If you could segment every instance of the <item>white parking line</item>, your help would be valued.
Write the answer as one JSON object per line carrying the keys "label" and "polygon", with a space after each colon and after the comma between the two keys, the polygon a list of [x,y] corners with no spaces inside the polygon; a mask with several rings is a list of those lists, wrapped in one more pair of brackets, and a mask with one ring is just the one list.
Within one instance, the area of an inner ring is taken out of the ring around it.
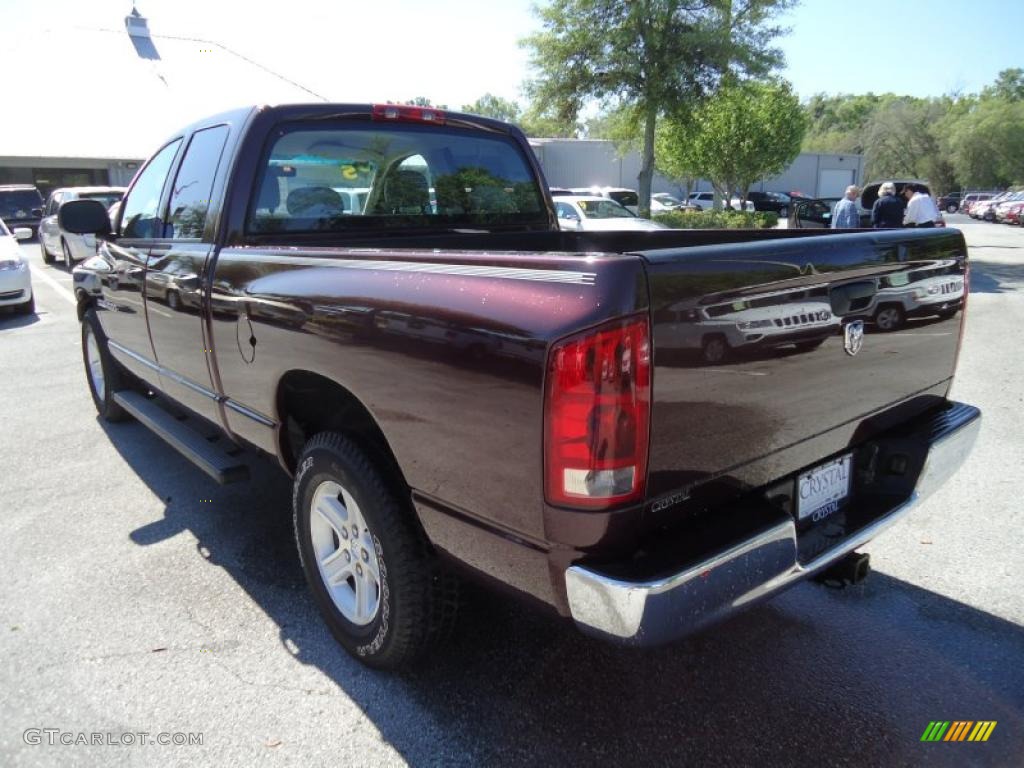
{"label": "white parking line", "polygon": [[756,376],[754,377],[770,375],[766,372],[737,370],[736,369],[716,368],[706,368],[701,372],[710,373],[717,373],[737,375]]}
{"label": "white parking line", "polygon": [[33,265],[29,265],[34,276],[42,280],[55,289],[58,294],[74,306],[77,306],[77,303],[72,292],[67,288],[51,277],[43,271]]}

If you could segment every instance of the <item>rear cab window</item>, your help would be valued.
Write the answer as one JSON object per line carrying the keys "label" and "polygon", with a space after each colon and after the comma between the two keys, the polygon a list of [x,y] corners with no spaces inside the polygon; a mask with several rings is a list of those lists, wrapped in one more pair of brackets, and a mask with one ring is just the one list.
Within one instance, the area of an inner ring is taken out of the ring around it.
{"label": "rear cab window", "polygon": [[366,121],[339,121],[313,125],[303,122],[282,125],[273,135],[263,158],[255,190],[248,209],[246,230],[253,234],[292,233],[364,233],[370,231],[418,231],[550,229],[549,216],[537,178],[518,144],[510,137],[451,126],[381,123]]}

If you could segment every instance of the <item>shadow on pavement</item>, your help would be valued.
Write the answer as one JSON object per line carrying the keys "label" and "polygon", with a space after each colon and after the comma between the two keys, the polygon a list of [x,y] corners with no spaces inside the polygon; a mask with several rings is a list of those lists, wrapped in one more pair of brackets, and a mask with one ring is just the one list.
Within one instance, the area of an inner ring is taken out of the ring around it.
{"label": "shadow on pavement", "polygon": [[0,309],[0,332],[29,326],[39,322],[38,312],[27,315],[18,314],[14,307],[4,307]]}
{"label": "shadow on pavement", "polygon": [[[317,669],[368,715],[385,739],[412,765],[548,764],[581,765],[755,764],[768,765],[858,764],[1005,765],[1024,751],[1024,628],[879,572],[862,584],[839,592],[805,584],[706,633],[659,650],[637,651],[608,646],[578,634],[571,625],[504,598],[471,599],[454,639],[419,669],[402,676],[365,670],[334,643],[306,592],[292,537],[289,479],[269,463],[254,467],[252,483],[221,488],[138,424],[102,426],[130,467],[166,502],[165,518],[125,534],[142,547],[188,531],[198,540],[196,557],[224,569],[278,626],[284,651]],[[920,737],[931,719],[997,720],[998,724],[988,744],[921,744]]]}
{"label": "shadow on pavement", "polygon": [[994,263],[972,258],[970,264],[970,293],[1003,293],[1019,290],[1024,283],[1024,263],[1016,264]]}

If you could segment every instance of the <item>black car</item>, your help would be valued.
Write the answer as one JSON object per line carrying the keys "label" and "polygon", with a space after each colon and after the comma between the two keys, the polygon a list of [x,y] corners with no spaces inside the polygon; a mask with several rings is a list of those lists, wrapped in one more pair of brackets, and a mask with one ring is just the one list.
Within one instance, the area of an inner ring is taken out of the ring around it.
{"label": "black car", "polygon": [[0,217],[11,231],[16,227],[26,227],[32,229],[33,237],[37,235],[44,202],[42,195],[36,187],[31,185],[1,185],[0,190]]}
{"label": "black car", "polygon": [[940,210],[944,210],[948,213],[954,213],[959,210],[963,194],[960,192],[951,192],[942,196],[937,200],[937,204]]}
{"label": "black car", "polygon": [[781,217],[788,217],[792,206],[792,199],[790,195],[780,192],[749,192],[746,199],[752,202],[756,211],[768,211],[777,213]]}
{"label": "black car", "polygon": [[788,219],[788,226],[792,229],[826,229],[831,227],[831,217],[836,204],[841,198],[834,197],[815,199],[793,197]]}

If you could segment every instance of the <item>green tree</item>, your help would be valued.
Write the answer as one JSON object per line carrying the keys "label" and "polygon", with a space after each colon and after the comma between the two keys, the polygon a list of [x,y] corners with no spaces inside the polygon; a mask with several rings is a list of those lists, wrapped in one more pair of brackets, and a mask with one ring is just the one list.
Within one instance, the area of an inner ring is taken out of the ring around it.
{"label": "green tree", "polygon": [[394,104],[423,107],[430,107],[442,110],[448,109],[447,105],[442,104],[434,105],[429,97],[417,96],[410,99],[402,101],[390,101],[387,103]]}
{"label": "green tree", "polygon": [[564,122],[574,122],[585,104],[595,99],[610,109],[623,109],[635,117],[641,140],[641,169],[638,179],[641,214],[649,214],[651,183],[655,166],[655,138],[657,118],[715,89],[724,73],[763,75],[781,62],[781,53],[770,45],[782,30],[769,25],[772,15],[792,5],[790,0],[647,0],[552,0],[536,9],[542,23],[542,31],[522,41],[531,51],[531,63],[539,77],[528,87],[531,98],[542,111],[550,109]]}
{"label": "green tree", "polygon": [[799,154],[808,119],[790,85],[782,81],[770,82],[741,81],[725,85],[691,112],[679,113],[664,120],[658,138],[659,167],[670,177],[677,179],[697,176],[707,178],[722,197],[728,201],[737,190],[744,201],[750,186],[760,178],[781,173]]}
{"label": "green tree", "polygon": [[983,97],[1000,99],[1004,101],[1015,102],[1024,101],[1024,71],[1020,68],[1012,68],[1000,71],[994,84],[983,90]]}
{"label": "green tree", "polygon": [[953,167],[943,146],[943,137],[938,125],[948,113],[951,106],[942,99],[925,99],[906,97],[888,97],[880,103],[868,119],[860,134],[866,157],[865,174],[868,179],[901,178],[927,179],[938,190],[947,190],[956,186],[953,176]]}
{"label": "green tree", "polygon": [[947,122],[944,126],[948,132],[946,143],[957,176],[965,185],[975,187],[1002,187],[1014,184],[1024,184],[1024,101],[1011,101],[998,98],[983,98],[964,114]]}
{"label": "green tree", "polygon": [[545,110],[534,104],[529,107],[521,117],[519,125],[527,136],[541,138],[575,138],[580,135],[582,127],[576,119],[561,117],[550,109]]}
{"label": "green tree", "polygon": [[471,104],[463,105],[461,111],[512,123],[520,123],[522,110],[517,102],[505,99],[490,93],[486,93]]}

